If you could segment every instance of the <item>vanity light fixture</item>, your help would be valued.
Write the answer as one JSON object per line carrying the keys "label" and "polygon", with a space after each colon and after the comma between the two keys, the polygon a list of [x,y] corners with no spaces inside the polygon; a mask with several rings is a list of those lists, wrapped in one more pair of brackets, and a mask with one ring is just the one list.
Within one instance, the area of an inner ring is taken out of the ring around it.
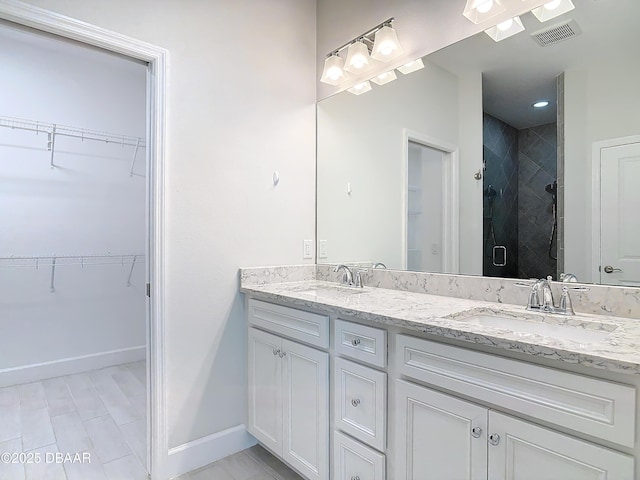
{"label": "vanity light fixture", "polygon": [[497,42],[501,41],[525,30],[525,28],[522,22],[518,16],[517,16],[500,23],[495,26],[485,30],[485,33]]}
{"label": "vanity light fixture", "polygon": [[[329,53],[325,62],[320,81],[332,85],[338,85],[348,78],[346,72],[357,74],[365,72],[375,65],[372,59],[384,62],[391,60],[402,53],[402,48],[397,38],[396,32],[392,27],[393,17],[355,38]],[[347,50],[345,59],[339,55],[345,50]]]}
{"label": "vanity light fixture", "polygon": [[573,10],[575,7],[571,0],[552,0],[539,7],[533,9],[531,12],[540,22],[545,22]]}
{"label": "vanity light fixture", "polygon": [[332,54],[326,58],[322,75],[320,81],[332,85],[337,85],[344,81],[347,77],[347,74],[344,69],[344,60],[338,54]]}
{"label": "vanity light fixture", "polygon": [[506,11],[505,7],[502,5],[501,0],[467,0],[463,15],[473,23],[478,24],[490,19],[503,12]]}
{"label": "vanity light fixture", "polygon": [[377,84],[378,85],[383,85],[388,83],[397,79],[397,77],[394,70],[390,70],[392,71],[385,72],[378,75],[372,78],[371,81]]}
{"label": "vanity light fixture", "polygon": [[532,107],[537,108],[544,108],[548,106],[550,102],[545,100],[541,100],[532,104]]}
{"label": "vanity light fixture", "polygon": [[345,70],[352,73],[361,73],[370,69],[374,65],[370,57],[368,48],[363,39],[359,39],[349,46],[345,63]]}
{"label": "vanity light fixture", "polygon": [[421,58],[412,61],[397,68],[397,70],[404,74],[408,74],[424,68],[424,64]]}
{"label": "vanity light fixture", "polygon": [[395,30],[391,27],[390,23],[385,25],[375,33],[375,39],[371,54],[371,58],[376,60],[385,62],[397,57],[403,52],[403,50],[398,40]]}
{"label": "vanity light fixture", "polygon": [[373,89],[372,88],[371,85],[369,81],[366,81],[355,85],[347,90],[349,92],[356,95],[360,95],[369,91]]}

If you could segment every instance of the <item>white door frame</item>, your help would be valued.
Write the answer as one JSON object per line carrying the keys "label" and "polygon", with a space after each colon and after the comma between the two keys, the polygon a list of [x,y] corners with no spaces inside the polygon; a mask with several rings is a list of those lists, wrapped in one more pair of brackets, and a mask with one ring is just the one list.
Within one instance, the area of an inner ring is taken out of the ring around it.
{"label": "white door frame", "polygon": [[600,269],[601,263],[601,151],[606,148],[626,145],[636,143],[640,143],[640,135],[632,135],[634,136],[621,137],[592,143],[592,194],[591,223],[592,227],[591,258],[591,282],[600,283],[601,279],[601,273]]}
{"label": "white door frame", "polygon": [[407,129],[403,129],[402,148],[403,153],[402,170],[401,174],[403,184],[401,233],[402,243],[401,261],[403,270],[407,270],[407,250],[408,240],[407,236],[408,210],[408,177],[409,141],[444,152],[443,161],[443,249],[443,273],[459,274],[459,150],[457,146],[421,133]]}
{"label": "white door frame", "polygon": [[165,224],[164,192],[165,124],[165,84],[167,76],[167,59],[168,53],[165,49],[83,22],[14,0],[1,0],[0,5],[0,18],[15,23],[118,53],[148,63],[147,88],[146,181],[147,185],[146,244],[146,278],[152,289],[151,298],[147,298],[147,392],[148,420],[147,424],[148,450],[147,469],[153,472],[153,480],[165,480],[168,451],[165,388],[164,340]]}

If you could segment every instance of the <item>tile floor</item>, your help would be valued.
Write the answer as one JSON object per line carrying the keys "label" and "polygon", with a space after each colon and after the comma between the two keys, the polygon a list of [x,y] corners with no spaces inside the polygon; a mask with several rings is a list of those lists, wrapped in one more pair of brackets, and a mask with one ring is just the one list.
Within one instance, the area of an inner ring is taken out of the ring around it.
{"label": "tile floor", "polygon": [[303,480],[303,478],[291,470],[283,463],[260,446],[257,445],[248,449],[199,469],[177,477],[173,480]]}
{"label": "tile floor", "polygon": [[[41,459],[41,463],[8,463],[0,461],[0,480],[148,480],[144,466],[146,462],[146,373],[144,361],[21,385],[0,388],[0,453],[26,453],[31,460]],[[181,480],[303,480],[299,476],[261,446],[254,447],[178,477]],[[90,462],[56,462],[56,454],[76,454],[89,453]]]}
{"label": "tile floor", "polygon": [[[26,453],[31,460],[41,459],[40,463],[7,463],[0,461],[0,480],[147,480],[144,466],[146,459],[146,393],[145,362],[136,362],[22,385],[0,388],[0,453]],[[57,462],[56,454],[72,454],[86,452],[90,455],[91,462]]]}

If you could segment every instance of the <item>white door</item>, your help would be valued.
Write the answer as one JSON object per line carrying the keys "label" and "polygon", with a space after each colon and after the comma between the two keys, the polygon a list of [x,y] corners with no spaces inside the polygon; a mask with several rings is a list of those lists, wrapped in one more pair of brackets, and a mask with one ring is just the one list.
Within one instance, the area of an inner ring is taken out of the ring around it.
{"label": "white door", "polygon": [[329,480],[329,357],[327,353],[287,340],[282,340],[283,366],[283,395],[284,430],[283,458],[310,480]]}
{"label": "white door", "polygon": [[634,461],[632,457],[550,430],[490,410],[489,415],[490,436],[489,455],[489,479],[495,480],[632,480],[634,475]]}
{"label": "white door", "polygon": [[396,404],[398,411],[398,418],[396,424],[396,438],[398,449],[395,480],[487,480],[487,409],[451,396],[439,393],[424,387],[399,380],[396,383]]}
{"label": "white door", "polygon": [[640,143],[632,143],[601,149],[601,236],[600,283],[617,285],[640,286]]}
{"label": "white door", "polygon": [[248,431],[266,446],[276,453],[281,454],[282,450],[282,362],[280,358],[282,339],[278,337],[253,328],[248,328]]}

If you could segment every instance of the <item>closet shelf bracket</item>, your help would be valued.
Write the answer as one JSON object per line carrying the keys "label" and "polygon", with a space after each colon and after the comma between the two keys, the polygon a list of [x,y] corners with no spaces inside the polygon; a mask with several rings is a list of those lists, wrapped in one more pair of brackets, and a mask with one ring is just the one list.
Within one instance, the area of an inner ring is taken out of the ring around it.
{"label": "closet shelf bracket", "polygon": [[52,124],[52,131],[48,133],[48,141],[47,148],[49,152],[50,150],[50,168],[54,168],[55,167],[54,160],[55,146],[56,128],[56,124]]}
{"label": "closet shelf bracket", "polygon": [[134,176],[134,168],[139,147],[140,147],[140,140],[139,138],[136,140],[136,144],[134,150],[131,164],[129,173],[130,177]]}
{"label": "closet shelf bracket", "polygon": [[56,257],[54,254],[51,259],[51,268],[50,287],[50,291],[51,293],[55,293],[55,277],[56,261]]}

